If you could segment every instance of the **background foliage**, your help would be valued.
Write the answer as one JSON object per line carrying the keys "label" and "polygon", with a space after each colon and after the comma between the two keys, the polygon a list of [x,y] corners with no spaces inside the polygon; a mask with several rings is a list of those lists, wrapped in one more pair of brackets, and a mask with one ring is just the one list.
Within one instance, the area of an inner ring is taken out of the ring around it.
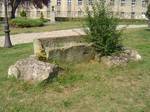
{"label": "background foliage", "polygon": [[20,12],[20,16],[23,17],[27,17],[27,15],[25,11],[24,10]]}

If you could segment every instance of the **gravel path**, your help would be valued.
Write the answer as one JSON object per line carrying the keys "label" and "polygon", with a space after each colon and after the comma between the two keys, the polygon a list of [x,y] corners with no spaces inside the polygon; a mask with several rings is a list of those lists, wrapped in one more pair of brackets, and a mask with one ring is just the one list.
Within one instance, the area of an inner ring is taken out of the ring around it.
{"label": "gravel path", "polygon": [[[62,30],[48,32],[32,33],[24,33],[13,35],[11,35],[11,40],[14,46],[16,44],[29,43],[33,42],[34,39],[41,38],[52,38],[57,37],[70,36],[85,35],[85,34],[82,28],[80,28],[76,29]],[[124,28],[122,27],[131,28],[140,28],[147,27],[147,25],[130,25],[128,26],[124,25],[120,25],[119,24],[118,29]],[[1,36],[0,39],[0,46],[1,48],[4,44],[4,36]]]}

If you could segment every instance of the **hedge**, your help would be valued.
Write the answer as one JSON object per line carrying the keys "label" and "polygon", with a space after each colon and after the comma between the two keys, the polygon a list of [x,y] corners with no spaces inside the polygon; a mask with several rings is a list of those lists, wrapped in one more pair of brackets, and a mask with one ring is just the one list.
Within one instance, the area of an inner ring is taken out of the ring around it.
{"label": "hedge", "polygon": [[63,21],[82,21],[86,19],[84,18],[79,18],[67,17],[55,17],[55,20],[58,21],[62,22]]}
{"label": "hedge", "polygon": [[[142,24],[147,23],[147,20],[143,19],[142,19],[119,19],[119,22],[122,23],[144,23]],[[84,16],[83,18],[79,18],[67,17],[55,17],[55,20],[58,21],[62,22],[63,21],[84,21],[85,20]]]}
{"label": "hedge", "polygon": [[39,27],[44,25],[44,22],[42,20],[38,19],[34,19],[22,18],[16,18],[11,20],[10,21],[10,25],[14,27]]}
{"label": "hedge", "polygon": [[3,21],[4,19],[4,17],[0,17],[0,21]]}

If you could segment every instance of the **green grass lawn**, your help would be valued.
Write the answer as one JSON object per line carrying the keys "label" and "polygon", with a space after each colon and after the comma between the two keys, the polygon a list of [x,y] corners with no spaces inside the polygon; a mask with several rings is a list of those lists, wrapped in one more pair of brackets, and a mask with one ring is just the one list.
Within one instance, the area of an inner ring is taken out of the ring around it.
{"label": "green grass lawn", "polygon": [[125,45],[137,50],[142,56],[143,60],[139,62],[131,62],[126,66],[118,67],[109,69],[102,64],[92,61],[88,63],[75,64],[66,64],[62,65],[65,69],[64,75],[60,75],[51,82],[47,84],[39,85],[34,85],[27,84],[23,82],[12,79],[7,79],[7,70],[10,65],[16,62],[16,60],[26,57],[33,53],[32,44],[28,44],[18,45],[10,49],[0,48],[0,112],[149,112],[150,110],[150,31],[143,29],[134,29],[125,31],[123,36]]}
{"label": "green grass lawn", "polygon": [[[54,24],[48,24],[42,27],[38,27],[24,28],[16,28],[10,27],[11,33],[12,34],[25,33],[40,32],[45,32],[59,30],[67,29],[74,28],[78,28],[83,27],[83,25],[81,21],[69,21],[67,22],[58,22]],[[3,28],[1,24],[0,27],[0,35],[4,35]]]}
{"label": "green grass lawn", "polygon": [[[24,28],[18,28],[10,27],[11,32],[10,32],[11,34],[26,33],[41,32],[47,32],[57,30],[61,30],[75,28],[80,28],[84,26],[84,21],[82,20],[80,21],[72,21],[62,22],[58,22],[55,24],[49,24],[42,27],[38,27]],[[122,20],[120,23],[122,25],[127,25],[125,24],[129,25],[133,25],[132,24],[136,25],[147,24],[146,22],[142,21],[129,21],[125,20],[127,21]],[[3,35],[4,35],[3,26],[4,25],[0,24],[0,36]]]}

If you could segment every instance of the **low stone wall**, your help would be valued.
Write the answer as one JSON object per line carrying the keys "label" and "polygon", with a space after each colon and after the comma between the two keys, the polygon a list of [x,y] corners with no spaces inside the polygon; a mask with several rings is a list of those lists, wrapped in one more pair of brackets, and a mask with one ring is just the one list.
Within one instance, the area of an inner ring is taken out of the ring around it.
{"label": "low stone wall", "polygon": [[92,44],[85,43],[83,38],[84,36],[76,36],[72,37],[65,37],[51,38],[47,38],[34,40],[34,55],[40,59],[41,59],[59,62],[71,62],[76,63],[89,61],[93,59],[98,60],[104,63],[109,66],[119,66],[119,65],[128,63],[130,61],[138,61],[142,59],[140,55],[136,50],[131,50],[133,49],[123,47],[121,52],[119,54],[110,56],[105,56],[101,57],[101,55],[97,54],[93,47],[92,48]]}
{"label": "low stone wall", "polygon": [[42,44],[44,48],[48,47],[52,47],[61,46],[64,44],[72,42],[81,43],[83,41],[83,37],[85,36],[65,36],[67,37],[62,37],[48,38],[44,38],[38,39]]}
{"label": "low stone wall", "polygon": [[82,41],[84,40],[83,37],[85,36],[73,36],[71,37],[65,37],[51,38],[47,38],[34,40],[34,55],[40,59],[47,59],[51,61],[69,62],[75,62],[75,63],[88,61],[92,59],[94,59],[95,53],[95,52],[91,44],[85,43]]}

